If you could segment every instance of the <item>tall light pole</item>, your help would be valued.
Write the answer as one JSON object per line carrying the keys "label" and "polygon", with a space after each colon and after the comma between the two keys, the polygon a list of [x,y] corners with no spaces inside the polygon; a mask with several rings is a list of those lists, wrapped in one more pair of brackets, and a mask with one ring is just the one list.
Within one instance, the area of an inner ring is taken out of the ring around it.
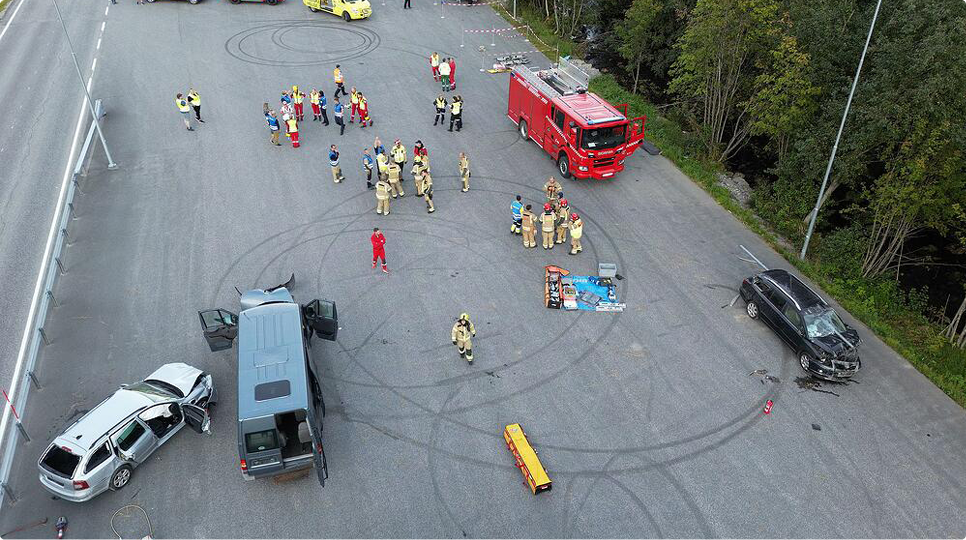
{"label": "tall light pole", "polygon": [[108,169],[116,169],[117,165],[113,160],[108,148],[88,89],[84,82],[82,74],[63,17],[56,0],[51,0],[54,5],[63,28],[65,35],[80,83],[85,93],[87,103],[98,134],[108,160]]}
{"label": "tall light pole", "polygon": [[809,225],[800,254],[800,258],[804,260],[809,245],[810,239],[813,233],[815,224],[836,154],[838,145],[844,129],[844,127],[863,64],[873,32],[881,4],[882,0],[878,0],[862,54],[857,69],[840,125],[822,183],[820,189],[819,195],[812,213]]}

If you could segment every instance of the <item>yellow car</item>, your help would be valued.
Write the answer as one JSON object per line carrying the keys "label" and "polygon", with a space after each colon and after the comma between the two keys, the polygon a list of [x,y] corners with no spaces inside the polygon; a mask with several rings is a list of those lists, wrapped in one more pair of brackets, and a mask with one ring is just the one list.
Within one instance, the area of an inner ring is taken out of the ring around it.
{"label": "yellow car", "polygon": [[352,20],[368,18],[372,13],[371,5],[368,0],[303,0],[303,3],[313,12],[322,11],[334,14],[343,17],[347,22]]}

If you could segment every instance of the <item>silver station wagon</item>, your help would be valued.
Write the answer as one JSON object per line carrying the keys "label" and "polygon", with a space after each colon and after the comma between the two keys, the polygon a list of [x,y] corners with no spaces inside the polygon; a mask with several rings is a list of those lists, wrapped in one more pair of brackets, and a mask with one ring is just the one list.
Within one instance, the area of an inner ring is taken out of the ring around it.
{"label": "silver station wagon", "polygon": [[209,407],[215,404],[216,398],[211,375],[184,363],[170,363],[164,365],[139,383],[121,386],[114,394],[73,423],[46,448],[38,463],[40,482],[46,489],[62,499],[77,502],[87,501],[107,490],[119,490],[129,483],[134,468],[145,462],[156,449],[166,442],[186,424],[199,433],[209,432]]}

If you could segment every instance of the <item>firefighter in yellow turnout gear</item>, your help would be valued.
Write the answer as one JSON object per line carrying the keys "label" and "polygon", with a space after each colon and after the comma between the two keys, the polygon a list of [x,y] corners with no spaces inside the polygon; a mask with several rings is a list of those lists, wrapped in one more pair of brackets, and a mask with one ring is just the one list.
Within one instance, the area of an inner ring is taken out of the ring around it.
{"label": "firefighter in yellow turnout gear", "polygon": [[376,182],[377,211],[376,209],[376,214],[389,215],[390,213],[390,184],[385,179],[381,178]]}
{"label": "firefighter in yellow turnout gear", "polygon": [[452,328],[452,343],[457,346],[461,358],[465,358],[471,364],[473,360],[471,337],[475,337],[475,328],[467,313],[462,313]]}
{"label": "firefighter in yellow turnout gear", "polygon": [[467,192],[469,189],[469,179],[470,177],[469,162],[468,158],[463,151],[459,155],[459,163],[458,163],[460,175],[462,182],[462,192]]}
{"label": "firefighter in yellow turnout gear", "polygon": [[565,242],[567,237],[567,233],[570,223],[570,208],[567,199],[560,199],[557,211],[556,236],[556,243],[561,244]]}

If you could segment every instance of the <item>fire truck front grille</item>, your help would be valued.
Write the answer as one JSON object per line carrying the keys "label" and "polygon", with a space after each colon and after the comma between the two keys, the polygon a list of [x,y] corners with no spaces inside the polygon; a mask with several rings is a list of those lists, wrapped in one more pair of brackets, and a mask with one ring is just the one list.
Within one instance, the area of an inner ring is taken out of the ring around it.
{"label": "fire truck front grille", "polygon": [[615,159],[613,156],[608,158],[594,159],[594,167],[596,168],[609,167],[614,165]]}

